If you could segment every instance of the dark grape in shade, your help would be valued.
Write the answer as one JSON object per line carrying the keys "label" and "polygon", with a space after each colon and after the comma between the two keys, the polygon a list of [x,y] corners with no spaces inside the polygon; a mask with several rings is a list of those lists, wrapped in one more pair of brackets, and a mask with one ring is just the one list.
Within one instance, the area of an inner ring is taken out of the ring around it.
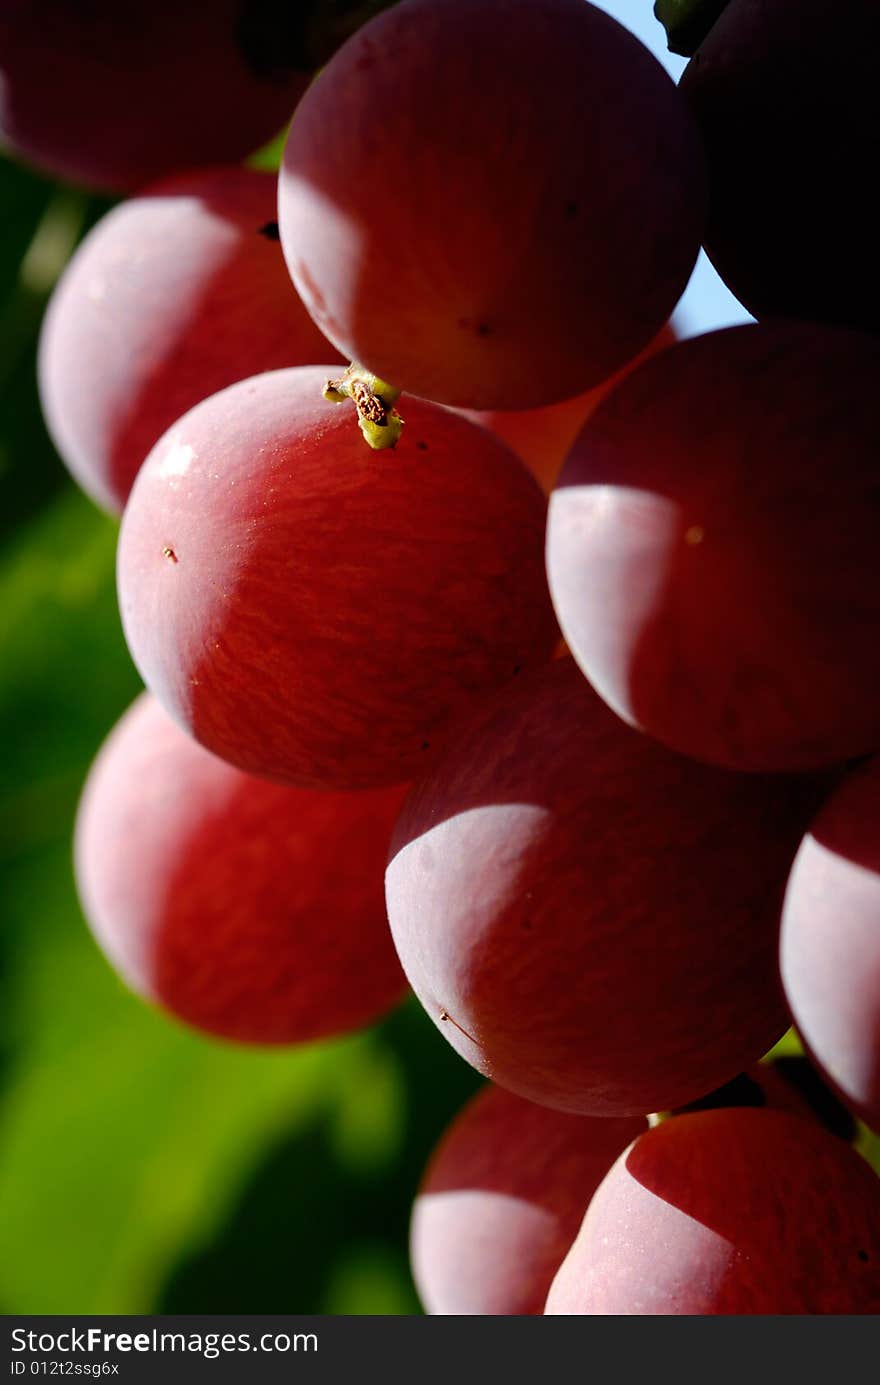
{"label": "dark grape in shade", "polygon": [[880,44],[880,9],[874,0],[779,0],[775,3],[730,0],[683,74],[679,87],[696,120],[706,150],[710,181],[710,214],[705,248],[725,283],[755,317],[788,316],[876,330],[880,327],[880,221],[875,174],[880,162],[880,130],[876,86],[876,60]]}
{"label": "dark grape in shade", "polygon": [[[252,153],[284,129],[311,77],[293,33],[257,22],[264,0],[127,0],[7,0],[0,8],[0,144],[60,179],[112,191],[129,192],[152,180],[200,165],[235,162]],[[278,20],[298,7],[299,0],[276,6]]]}

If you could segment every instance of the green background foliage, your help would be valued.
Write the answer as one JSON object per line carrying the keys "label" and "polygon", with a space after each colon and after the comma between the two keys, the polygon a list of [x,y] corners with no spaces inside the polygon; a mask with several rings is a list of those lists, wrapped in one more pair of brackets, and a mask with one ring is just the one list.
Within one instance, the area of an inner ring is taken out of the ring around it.
{"label": "green background foliage", "polygon": [[407,1265],[409,1208],[425,1161],[444,1126],[478,1082],[411,1000],[377,1029],[343,1040],[281,1051],[251,1049],[201,1038],[129,994],[93,944],[78,906],[71,867],[71,834],[79,791],[100,742],[141,687],[122,639],[113,581],[117,524],[97,511],[68,478],[45,432],[36,391],[36,347],[42,313],[55,280],[78,240],[111,203],[49,182],[12,162],[0,161],[0,777],[0,1307],[3,1313],[293,1312],[394,1314],[419,1312]]}

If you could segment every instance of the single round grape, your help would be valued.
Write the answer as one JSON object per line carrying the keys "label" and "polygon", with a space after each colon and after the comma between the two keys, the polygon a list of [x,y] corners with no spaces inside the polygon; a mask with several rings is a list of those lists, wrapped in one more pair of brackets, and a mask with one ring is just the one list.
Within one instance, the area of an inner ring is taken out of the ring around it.
{"label": "single round grape", "polygon": [[303,98],[288,136],[279,183],[279,220],[284,251],[296,286],[320,327],[342,352],[403,389],[447,404],[478,409],[526,410],[579,394],[623,367],[662,327],[688,281],[703,230],[705,193],[702,153],[684,103],[659,62],[625,29],[585,0],[405,0],[366,25],[341,48]]}
{"label": "single round grape", "polygon": [[850,1108],[872,1127],[880,1131],[880,760],[874,759],[852,771],[823,807],[798,850],[788,884],[783,913],[780,960],[784,987],[798,1033],[823,1073]]}
{"label": "single round grape", "polygon": [[621,717],[686,755],[731,768],[780,771],[831,765],[880,746],[880,482],[880,415],[875,404],[880,342],[867,334],[812,324],[770,323],[723,330],[682,342],[641,365],[599,406],[571,451],[550,501],[546,560],[553,599],[568,644],[590,682]]}
{"label": "single round grape", "polygon": [[785,881],[798,842],[826,787],[818,780],[730,774],[678,756],[626,727],[597,697],[570,658],[557,660],[496,698],[451,738],[444,754],[411,789],[394,832],[386,879],[387,912],[404,971],[431,1019],[464,1058],[498,1084],[534,1102],[591,1115],[641,1114],[674,1108],[718,1086],[768,1051],[788,1025],[777,969],[779,913]]}
{"label": "single round grape", "polygon": [[875,0],[795,0],[759,5],[752,0],[731,0],[684,72],[680,86],[704,138],[710,177],[710,215],[705,248],[729,288],[756,317],[789,316],[876,329],[880,326],[880,274],[877,251],[880,229],[874,173],[880,164],[880,122],[877,111],[876,56],[880,46],[880,11]]}
{"label": "single round grape", "polygon": [[731,1109],[676,1116],[640,1136],[617,1160],[592,1199],[579,1234],[555,1277],[546,1305],[547,1315],[699,1315],[864,1314],[880,1312],[880,1182],[864,1160],[840,1140],[811,1123],[775,1110]]}
{"label": "single round grape", "polygon": [[0,143],[59,178],[112,191],[131,191],[152,180],[199,165],[240,161],[276,135],[287,123],[313,72],[301,43],[302,7],[300,0],[272,4],[274,23],[264,0],[136,0],[122,5],[116,0],[5,0],[0,11]]}
{"label": "single round grape", "polygon": [[360,788],[407,781],[424,765],[452,718],[525,669],[550,657],[558,637],[541,560],[547,506],[536,483],[506,446],[453,411],[402,396],[403,435],[394,450],[372,451],[358,429],[353,405],[326,402],[321,391],[331,369],[301,367],[241,381],[195,407],[164,435],[141,469],[123,518],[117,568],[122,621],[132,654],[145,682],[172,715],[205,746],[245,770],[309,788]]}
{"label": "single round grape", "polygon": [[153,185],[109,212],[78,248],[55,289],[41,330],[39,378],[44,417],[60,454],[83,489],[108,510],[121,513],[139,467],[157,439],[189,408],[234,381],[274,368],[339,359],[310,318],[291,285],[279,244],[275,219],[276,178],[268,173],[233,166],[184,174]]}
{"label": "single round grape", "polygon": [[592,1118],[561,1113],[526,1101],[494,1086],[487,1086],[464,1107],[437,1146],[422,1181],[412,1213],[410,1248],[414,1279],[426,1312],[443,1315],[533,1315],[542,1313],[550,1283],[576,1235],[591,1196],[619,1153],[646,1127],[640,1118]]}
{"label": "single round grape", "polygon": [[199,747],[170,720],[152,697],[145,693],[134,703],[107,739],[90,771],[78,812],[75,839],[76,877],[85,916],[108,959],[134,991],[194,1027],[228,1039],[266,1044],[289,1044],[342,1033],[370,1024],[402,998],[406,988],[388,931],[382,892],[384,861],[401,789],[356,794],[316,793],[278,786],[238,771]]}

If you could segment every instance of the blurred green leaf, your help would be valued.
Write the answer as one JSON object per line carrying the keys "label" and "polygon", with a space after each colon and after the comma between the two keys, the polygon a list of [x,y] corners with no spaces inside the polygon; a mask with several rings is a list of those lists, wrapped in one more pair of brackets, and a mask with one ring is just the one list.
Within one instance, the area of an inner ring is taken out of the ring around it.
{"label": "blurred green leaf", "polygon": [[17,527],[66,484],[66,475],[49,438],[41,412],[37,389],[36,354],[43,313],[58,277],[82,235],[112,206],[112,200],[54,184],[23,166],[0,157],[0,349],[0,476],[4,502],[0,512],[0,535],[15,534]]}
{"label": "blurred green leaf", "polygon": [[[334,1268],[330,1283],[320,1311],[326,1314],[342,1314],[354,1312],[365,1315],[389,1315],[412,1314],[420,1311],[407,1278],[402,1274],[398,1259],[390,1254],[386,1246],[358,1246],[340,1257]],[[351,1304],[358,1304],[353,1311]]]}
{"label": "blurred green leaf", "polygon": [[[227,1208],[263,1145],[304,1119],[324,1100],[324,1073],[335,1057],[328,1045],[290,1053],[259,1053],[233,1049],[186,1033],[123,992],[95,950],[73,936],[46,950],[25,979],[28,1010],[38,1026],[36,1043],[18,1059],[5,1097],[0,1145],[0,1220],[4,1227],[4,1255],[0,1270],[0,1300],[8,1313],[149,1313],[162,1277],[184,1247],[208,1234]],[[75,996],[75,1004],[53,1004],[61,996]]]}
{"label": "blurred green leaf", "polygon": [[0,226],[0,305],[4,304],[15,285],[18,276],[20,263],[29,245],[35,229],[53,193],[53,184],[6,158],[0,158],[0,206],[3,210]]}
{"label": "blurred green leaf", "polygon": [[117,527],[69,485],[56,501],[16,535],[0,561],[0,660],[4,675],[0,689],[0,734],[5,751],[0,760],[0,858],[67,831],[85,770],[100,742],[141,685],[123,641],[117,610],[114,577]]}

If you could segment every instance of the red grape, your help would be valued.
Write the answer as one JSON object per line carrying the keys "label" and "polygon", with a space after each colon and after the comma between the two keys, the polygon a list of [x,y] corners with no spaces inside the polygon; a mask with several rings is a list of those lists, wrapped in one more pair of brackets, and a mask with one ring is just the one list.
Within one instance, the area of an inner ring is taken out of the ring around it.
{"label": "red grape", "polygon": [[394,451],[373,452],[361,436],[352,409],[321,398],[328,371],[304,367],[241,381],[198,405],[165,434],[141,469],[123,519],[119,552],[119,589],[123,622],[131,650],[145,681],[170,713],[209,749],[251,772],[309,787],[356,788],[403,782],[421,768],[452,716],[529,665],[549,658],[558,637],[541,560],[546,506],[534,480],[502,443],[453,412],[410,397],[399,401],[406,427]]}
{"label": "red grape", "polygon": [[738,327],[680,343],[640,366],[603,402],[573,447],[551,499],[547,551],[551,591],[565,637],[587,677],[620,716],[685,754],[735,769],[784,770],[829,765],[880,746],[880,484],[877,467],[880,421],[875,401],[880,342],[866,334],[806,324],[778,323]]}
{"label": "red grape", "polygon": [[121,5],[117,0],[5,0],[0,13],[0,142],[58,177],[106,189],[129,191],[146,182],[200,164],[234,162],[253,152],[283,129],[312,74],[301,69],[300,22],[285,22],[276,4],[276,24],[267,27],[261,20],[262,0],[159,0]]}
{"label": "red grape", "polygon": [[818,782],[730,774],[679,757],[625,726],[597,698],[570,659],[560,659],[497,699],[455,735],[454,745],[410,791],[394,833],[385,885],[391,929],[409,982],[434,1022],[463,1057],[499,1084],[532,1101],[596,1116],[634,1114],[673,1108],[718,1086],[769,1049],[787,1026],[777,971],[778,916],[785,880],[796,845],[818,802]]}
{"label": "red grape", "polygon": [[867,1123],[880,1131],[880,760],[875,759],[853,771],[823,807],[797,853],[786,893],[781,934],[781,972],[786,995],[801,1038],[822,1071],[847,1104]]}
{"label": "red grape", "polygon": [[880,276],[877,251],[880,233],[874,173],[880,165],[880,127],[877,114],[876,56],[880,46],[880,10],[875,0],[797,0],[797,4],[755,4],[753,0],[731,0],[684,73],[680,86],[704,138],[710,174],[710,218],[705,247],[723,279],[754,316],[785,315],[873,328],[880,326]]}
{"label": "red grape", "polygon": [[41,336],[39,371],[43,411],[58,450],[83,488],[108,510],[121,512],[142,461],[160,436],[187,409],[234,381],[269,369],[339,359],[310,318],[291,285],[277,239],[275,218],[276,179],[269,173],[233,167],[185,174],[155,185],[111,211],[88,236],[66,268],[50,302]]}
{"label": "red grape", "polygon": [[387,928],[382,892],[385,855],[401,789],[352,794],[318,793],[282,787],[242,773],[200,748],[173,723],[149,695],[141,695],[112,732],[91,769],[78,813],[75,850],[77,879],[84,910],[101,948],[131,987],[191,1025],[228,1039],[275,1044],[311,1040],[368,1025],[403,997],[405,986]]}
{"label": "red grape", "polygon": [[402,388],[445,403],[479,409],[525,409],[564,399],[597,384],[631,359],[660,329],[681,294],[694,264],[705,216],[702,155],[684,104],[664,70],[630,33],[585,0],[539,0],[526,6],[505,0],[405,0],[358,31],[335,56],[302,100],[288,138],[279,185],[279,219],[284,250],[295,283],[318,324],[341,351]]}
{"label": "red grape", "polygon": [[415,1281],[427,1312],[445,1315],[534,1315],[542,1312],[551,1280],[575,1237],[592,1194],[622,1149],[646,1127],[642,1119],[589,1118],[556,1112],[489,1085],[476,1095],[457,1117],[434,1152],[415,1203],[411,1228],[411,1256]]}
{"label": "red grape", "polygon": [[555,1278],[545,1307],[549,1315],[662,1315],[863,1314],[880,1312],[880,1183],[866,1162],[844,1143],[808,1121],[770,1110],[726,1109],[674,1117],[642,1135],[621,1155],[595,1194],[578,1235]]}

